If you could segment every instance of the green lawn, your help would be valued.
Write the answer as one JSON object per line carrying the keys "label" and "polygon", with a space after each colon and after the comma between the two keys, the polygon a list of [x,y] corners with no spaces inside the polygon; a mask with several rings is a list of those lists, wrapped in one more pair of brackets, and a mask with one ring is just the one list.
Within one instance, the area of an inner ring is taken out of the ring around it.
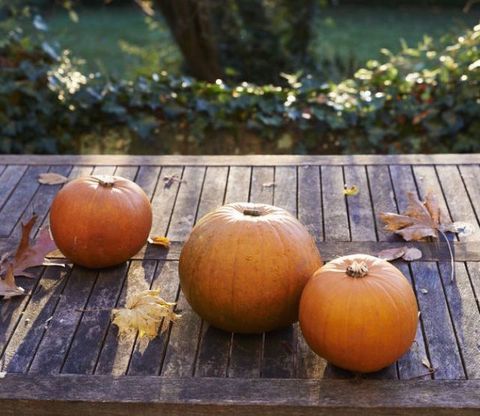
{"label": "green lawn", "polygon": [[[117,76],[131,77],[139,73],[166,70],[174,73],[179,71],[181,61],[179,53],[169,34],[168,30],[162,20],[157,20],[153,26],[146,23],[144,15],[136,8],[106,7],[91,9],[83,9],[78,11],[80,19],[78,23],[71,22],[66,13],[56,12],[46,17],[51,33],[61,40],[62,46],[72,50],[74,55],[85,59],[89,70],[94,71],[101,70]],[[444,8],[433,8],[349,6],[321,9],[315,23],[315,35],[311,47],[312,53],[317,61],[337,55],[344,58],[352,55],[359,64],[369,59],[378,57],[380,48],[387,48],[394,51],[400,49],[400,38],[411,44],[416,43],[426,34],[437,37],[449,30],[452,31],[476,24],[480,17],[480,7],[466,16],[460,9]]]}

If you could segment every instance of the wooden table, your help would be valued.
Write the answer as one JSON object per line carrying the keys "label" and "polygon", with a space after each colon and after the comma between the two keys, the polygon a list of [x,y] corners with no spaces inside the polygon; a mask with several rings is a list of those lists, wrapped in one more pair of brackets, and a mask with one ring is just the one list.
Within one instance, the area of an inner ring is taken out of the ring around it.
{"label": "wooden table", "polygon": [[[38,279],[18,279],[30,294],[0,303],[0,362],[7,374],[0,382],[0,415],[160,415],[254,414],[263,415],[327,415],[480,414],[480,227],[480,155],[414,156],[259,156],[233,157],[121,156],[0,156],[0,254],[18,242],[20,223],[35,211],[41,218],[35,229],[48,223],[48,208],[60,186],[39,185],[36,177],[43,172],[57,172],[72,178],[89,174],[116,174],[135,180],[151,198],[154,210],[153,235],[167,235],[174,243],[169,251],[156,247],[147,247],[127,264],[104,270],[40,268],[34,272]],[[244,200],[273,204],[291,211],[314,233],[324,259],[355,252],[376,253],[384,248],[404,245],[399,238],[383,231],[378,212],[405,210],[407,190],[423,196],[431,188],[450,217],[473,224],[474,234],[454,240],[456,281],[450,282],[450,268],[445,244],[422,243],[423,259],[409,264],[401,261],[396,264],[414,285],[421,312],[421,322],[412,349],[395,364],[377,373],[360,376],[330,366],[308,349],[297,325],[263,335],[241,336],[213,329],[192,312],[178,287],[177,264],[180,249],[196,219],[223,203]],[[118,340],[116,328],[110,324],[110,308],[123,304],[128,294],[147,287],[160,288],[165,299],[176,300],[184,318],[148,344],[139,339]],[[360,188],[358,196],[344,197],[344,183]],[[174,175],[182,179],[165,188],[164,178]],[[424,364],[430,362],[435,371],[432,375]]]}

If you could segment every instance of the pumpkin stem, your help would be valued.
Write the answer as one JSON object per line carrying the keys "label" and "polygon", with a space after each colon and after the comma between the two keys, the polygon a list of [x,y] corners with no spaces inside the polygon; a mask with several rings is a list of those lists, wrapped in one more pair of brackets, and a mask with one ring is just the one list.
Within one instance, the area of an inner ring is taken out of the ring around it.
{"label": "pumpkin stem", "polygon": [[255,216],[261,216],[262,214],[259,210],[255,209],[245,209],[243,212],[244,215]]}
{"label": "pumpkin stem", "polygon": [[91,177],[98,182],[101,186],[106,187],[113,187],[114,185],[114,179],[113,177],[105,176],[102,178],[101,178],[93,176]]}
{"label": "pumpkin stem", "polygon": [[356,278],[360,278],[365,277],[368,273],[368,267],[365,261],[354,261],[347,267],[346,272],[346,274],[351,277]]}

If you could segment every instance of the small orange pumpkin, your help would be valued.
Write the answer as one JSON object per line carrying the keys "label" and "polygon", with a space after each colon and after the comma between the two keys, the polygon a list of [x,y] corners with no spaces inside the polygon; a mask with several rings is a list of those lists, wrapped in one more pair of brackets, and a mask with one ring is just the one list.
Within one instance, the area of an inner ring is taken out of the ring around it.
{"label": "small orange pumpkin", "polygon": [[217,327],[228,331],[244,333],[259,333],[288,325],[298,320],[298,307],[301,294],[307,281],[315,270],[322,265],[320,255],[313,239],[303,225],[294,217],[283,209],[269,205],[244,203],[232,203],[224,206],[204,216],[193,229],[181,252],[179,270],[181,285],[184,295],[194,310],[204,319]]}
{"label": "small orange pumpkin", "polygon": [[415,337],[418,320],[418,310],[415,295],[409,282],[398,269],[386,261],[369,255],[357,254],[336,259],[326,264],[317,271],[305,287],[300,304],[299,319],[302,332],[308,344],[317,354],[339,367],[353,371],[364,372],[373,372],[388,366],[404,354],[410,347]]}
{"label": "small orange pumpkin", "polygon": [[139,251],[146,242],[152,225],[152,211],[150,202],[142,189],[132,181],[120,177],[99,175],[78,178],[66,184],[57,194],[52,204],[50,212],[50,225],[53,238],[61,252],[75,263],[90,268],[99,268],[116,265],[127,260]]}

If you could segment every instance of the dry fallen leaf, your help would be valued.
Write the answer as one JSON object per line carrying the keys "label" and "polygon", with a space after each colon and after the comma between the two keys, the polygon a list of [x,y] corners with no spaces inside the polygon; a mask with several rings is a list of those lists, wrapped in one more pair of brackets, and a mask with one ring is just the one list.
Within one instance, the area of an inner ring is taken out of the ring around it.
{"label": "dry fallen leaf", "polygon": [[148,243],[155,245],[164,246],[162,247],[169,248],[170,246],[170,241],[167,237],[161,236],[156,236],[148,238]]}
{"label": "dry fallen leaf", "polygon": [[56,185],[66,183],[68,180],[68,178],[60,174],[49,172],[47,173],[41,173],[38,177],[38,182],[42,184],[51,185]]}
{"label": "dry fallen leaf", "polygon": [[176,321],[181,315],[176,314],[173,310],[175,303],[168,303],[159,296],[159,290],[146,290],[132,295],[127,300],[125,308],[115,309],[112,310],[112,323],[118,326],[119,330],[119,335],[125,335],[134,334],[137,330],[139,333],[139,337],[145,337],[152,339],[157,336],[163,319],[164,320],[163,331],[167,328],[166,323]]}
{"label": "dry fallen leaf", "polygon": [[405,261],[411,261],[418,260],[422,258],[422,253],[419,249],[412,247],[404,247],[406,248],[405,252],[402,257]]}
{"label": "dry fallen leaf", "polygon": [[3,296],[3,299],[8,299],[15,296],[19,296],[25,293],[24,289],[16,285],[14,276],[13,271],[13,267],[11,264],[6,273],[4,278],[0,277],[0,296]]}
{"label": "dry fallen leaf", "polygon": [[378,257],[385,260],[390,261],[400,258],[405,254],[406,247],[405,246],[403,247],[395,248],[383,250],[378,253],[377,256]]}
{"label": "dry fallen leaf", "polygon": [[382,251],[377,254],[377,257],[381,258],[388,261],[392,261],[401,258],[407,261],[413,261],[422,258],[422,252],[418,249],[413,247],[403,246],[397,248],[387,249]]}
{"label": "dry fallen leaf", "polygon": [[381,219],[386,223],[385,229],[396,233],[402,236],[406,241],[421,240],[429,237],[438,238],[438,232],[456,231],[452,223],[447,218],[441,210],[435,196],[432,192],[428,193],[424,202],[420,201],[412,192],[408,193],[409,204],[406,210],[403,214],[389,213],[380,213]]}
{"label": "dry fallen leaf", "polygon": [[427,368],[430,373],[433,373],[435,370],[432,366],[430,362],[427,357],[424,357],[422,360],[422,365],[423,365]]}
{"label": "dry fallen leaf", "polygon": [[350,186],[344,185],[343,194],[346,196],[354,196],[358,194],[359,192],[359,190],[357,186],[356,185]]}
{"label": "dry fallen leaf", "polygon": [[[22,225],[22,233],[21,238],[16,250],[15,254],[7,253],[3,255],[0,260],[0,295],[7,298],[24,294],[23,289],[16,287],[14,276],[20,276],[33,277],[26,269],[37,266],[48,264],[45,260],[45,256],[57,248],[50,234],[48,229],[41,230],[36,240],[32,243],[30,240],[30,233],[37,219],[37,215],[33,215],[29,221]],[[57,263],[50,265],[58,265]]]}
{"label": "dry fallen leaf", "polygon": [[166,188],[170,188],[174,182],[177,182],[182,183],[182,182],[186,183],[186,181],[180,178],[178,175],[174,174],[175,175],[166,176],[163,178],[164,182],[164,187]]}

